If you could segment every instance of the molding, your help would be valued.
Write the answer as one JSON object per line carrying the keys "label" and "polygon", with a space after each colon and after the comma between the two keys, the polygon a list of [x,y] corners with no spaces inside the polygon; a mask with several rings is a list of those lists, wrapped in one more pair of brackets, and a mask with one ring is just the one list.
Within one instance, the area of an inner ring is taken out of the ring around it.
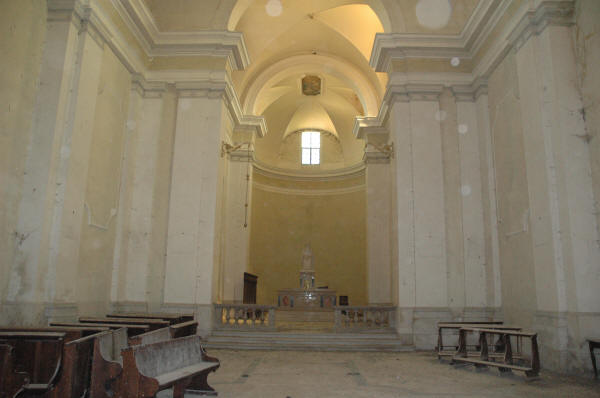
{"label": "molding", "polygon": [[389,164],[394,153],[389,153],[381,152],[377,150],[373,149],[366,149],[363,158],[364,161],[367,165],[367,169],[369,164]]}
{"label": "molding", "polygon": [[320,170],[310,169],[310,171],[285,169],[269,166],[255,159],[254,166],[254,172],[265,177],[288,181],[323,181],[342,180],[350,178],[365,176],[365,164],[362,162],[356,164],[356,165],[345,168],[332,170]]}
{"label": "molding", "polygon": [[482,0],[477,6],[460,34],[454,35],[408,34],[402,33],[376,34],[369,65],[379,72],[388,72],[392,59],[413,58],[449,58],[453,57],[470,58],[469,50],[473,45],[474,39],[481,35],[485,26],[487,26],[493,13],[501,3],[509,2],[512,0]]}
{"label": "molding", "polygon": [[243,37],[240,32],[220,31],[174,32],[160,32],[150,12],[142,0],[111,0],[113,4],[129,28],[146,52],[149,57],[170,56],[203,56],[222,57],[227,59],[232,69],[237,70],[243,70],[251,63]]}
{"label": "molding", "polygon": [[353,130],[353,135],[357,138],[365,138],[368,134],[379,133],[387,133],[387,121],[392,107],[395,102],[428,101],[437,101],[444,88],[443,84],[390,84],[387,88],[379,113],[376,117],[359,117],[355,118]]}
{"label": "molding", "polygon": [[487,94],[488,90],[488,86],[487,79],[477,78],[472,84],[466,85],[453,85],[450,87],[453,94],[456,102],[474,102],[478,99],[481,94]]}
{"label": "molding", "polygon": [[[378,72],[390,72],[391,63],[393,59],[415,58],[450,58],[455,57],[473,59],[490,37],[508,8],[513,4],[515,0],[483,0],[476,9],[461,34],[452,36],[395,33],[385,34],[378,33],[375,38],[370,61],[370,65]],[[473,73],[475,77],[487,76],[504,56],[509,49],[513,47],[517,49],[533,34],[538,34],[549,25],[569,26],[573,24],[574,0],[539,0],[536,8],[532,8],[531,2],[525,0],[517,13],[507,24],[481,61],[475,68]]]}
{"label": "molding", "polygon": [[133,74],[132,79],[132,90],[137,91],[141,97],[146,98],[161,98],[163,94],[167,91],[167,84],[164,82],[150,82],[146,81],[142,75],[138,74]]}
{"label": "molding", "polygon": [[310,189],[293,188],[281,187],[277,187],[261,183],[253,182],[252,186],[257,189],[267,192],[290,195],[305,196],[328,196],[348,194],[365,191],[366,187],[364,184],[350,187],[327,189],[312,188]]}
{"label": "molding", "polygon": [[173,82],[180,98],[222,98],[226,103],[229,112],[234,124],[234,129],[239,129],[251,131],[259,137],[262,137],[267,134],[267,126],[263,116],[244,115],[238,98],[236,94],[229,76],[226,71],[197,71],[195,76],[192,76],[188,73],[183,73],[176,71],[167,71],[153,74],[151,82]]}
{"label": "molding", "polygon": [[[421,100],[428,101],[437,101],[444,86],[450,87],[457,101],[475,101],[482,95],[486,95],[488,90],[487,81],[488,77],[511,49],[518,50],[532,35],[541,33],[548,25],[569,26],[573,24],[574,0],[539,0],[537,7],[533,8],[530,2],[524,1],[519,9],[503,28],[471,73],[390,73],[389,83],[377,117],[360,117],[355,119],[353,133],[355,137],[362,138],[371,131],[385,128],[391,107],[395,101],[405,102]],[[508,8],[516,0],[485,0],[478,6],[463,32],[455,36],[400,34],[376,34],[370,64],[379,72],[388,72],[393,58],[426,57],[444,58],[457,56],[473,59],[487,41]]]}

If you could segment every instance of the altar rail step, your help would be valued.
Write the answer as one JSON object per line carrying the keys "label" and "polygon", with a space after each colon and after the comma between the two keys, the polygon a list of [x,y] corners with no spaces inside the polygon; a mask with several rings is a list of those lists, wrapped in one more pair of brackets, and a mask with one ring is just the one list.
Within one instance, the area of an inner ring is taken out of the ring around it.
{"label": "altar rail step", "polygon": [[206,348],[223,349],[268,350],[304,350],[327,351],[361,351],[390,352],[413,351],[415,346],[403,344],[395,333],[372,332],[368,333],[289,333],[234,331],[214,331],[203,344]]}

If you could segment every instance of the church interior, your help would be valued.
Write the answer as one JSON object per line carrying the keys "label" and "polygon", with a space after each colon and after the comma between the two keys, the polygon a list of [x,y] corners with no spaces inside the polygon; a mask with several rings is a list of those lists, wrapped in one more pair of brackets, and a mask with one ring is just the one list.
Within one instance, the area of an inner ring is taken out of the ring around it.
{"label": "church interior", "polygon": [[[221,396],[317,396],[314,391],[275,386],[269,395],[258,391],[268,373],[306,382],[321,375],[346,375],[349,383],[322,385],[326,396],[421,396],[463,396],[536,396],[597,395],[599,386],[593,382],[600,339],[600,71],[600,1],[589,0],[0,0],[0,378],[0,397],[156,396],[155,387],[175,397],[218,391]],[[464,380],[445,390],[427,390],[427,380],[409,364],[418,364],[442,380]],[[300,361],[297,371],[284,372],[287,359]],[[326,365],[317,373],[309,359]],[[356,383],[356,394],[343,390]],[[489,383],[505,390],[487,391]],[[194,368],[197,378],[181,371]]]}

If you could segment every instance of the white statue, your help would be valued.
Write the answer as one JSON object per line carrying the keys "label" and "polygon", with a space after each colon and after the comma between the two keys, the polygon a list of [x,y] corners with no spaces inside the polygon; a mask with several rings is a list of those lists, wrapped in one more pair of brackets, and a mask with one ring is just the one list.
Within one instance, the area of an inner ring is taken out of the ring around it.
{"label": "white statue", "polygon": [[300,287],[305,290],[308,290],[314,287],[315,281],[314,272],[313,256],[310,244],[306,244],[303,250],[302,255],[302,268],[300,272]]}
{"label": "white statue", "polygon": [[303,250],[302,255],[302,269],[305,270],[314,270],[313,265],[313,258],[312,251],[310,247],[310,244],[306,244]]}

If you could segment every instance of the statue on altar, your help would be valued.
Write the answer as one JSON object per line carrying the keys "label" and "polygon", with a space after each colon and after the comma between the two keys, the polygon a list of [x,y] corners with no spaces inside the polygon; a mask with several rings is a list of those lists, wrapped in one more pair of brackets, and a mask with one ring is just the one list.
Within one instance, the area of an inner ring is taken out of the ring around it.
{"label": "statue on altar", "polygon": [[309,290],[315,287],[315,273],[313,261],[313,256],[310,244],[306,244],[303,250],[302,255],[302,268],[300,272],[300,288],[305,290]]}
{"label": "statue on altar", "polygon": [[315,309],[326,310],[331,310],[336,304],[336,292],[327,288],[315,288],[315,270],[312,250],[309,243],[304,246],[302,252],[302,256],[300,274],[300,284],[299,288],[291,288],[278,290],[278,306],[281,308],[303,310]]}

